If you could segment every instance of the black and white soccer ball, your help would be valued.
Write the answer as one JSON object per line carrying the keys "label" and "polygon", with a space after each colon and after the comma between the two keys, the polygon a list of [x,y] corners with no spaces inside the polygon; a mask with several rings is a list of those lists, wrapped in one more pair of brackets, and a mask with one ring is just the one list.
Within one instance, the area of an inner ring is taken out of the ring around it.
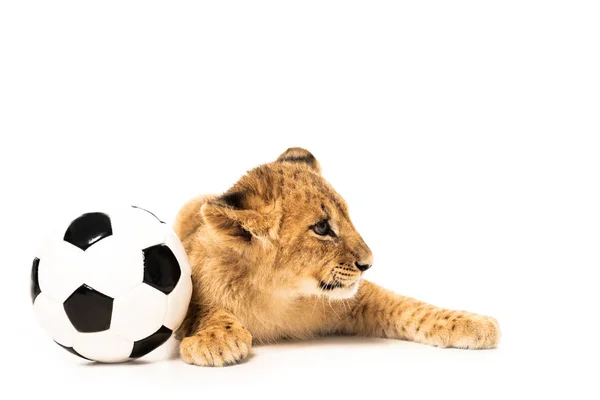
{"label": "black and white soccer ball", "polygon": [[125,207],[108,210],[78,213],[44,241],[33,262],[31,277],[31,294],[34,310],[38,320],[55,342],[70,352],[86,359],[103,362],[120,362],[144,356],[164,343],[181,324],[186,314],[192,293],[191,270],[186,253],[179,239],[172,229],[150,212],[137,207]]}

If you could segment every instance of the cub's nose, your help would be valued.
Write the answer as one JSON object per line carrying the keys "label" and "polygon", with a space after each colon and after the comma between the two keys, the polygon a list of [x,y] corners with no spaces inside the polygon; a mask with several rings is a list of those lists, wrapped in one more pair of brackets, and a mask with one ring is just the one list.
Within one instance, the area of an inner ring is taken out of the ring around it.
{"label": "cub's nose", "polygon": [[371,267],[371,264],[365,263],[366,264],[361,264],[358,262],[354,262],[355,266],[362,272],[366,271],[367,270]]}
{"label": "cub's nose", "polygon": [[371,251],[361,238],[360,244],[353,254],[356,260],[354,264],[358,269],[359,271],[363,272],[367,270],[372,266],[373,262],[373,256]]}

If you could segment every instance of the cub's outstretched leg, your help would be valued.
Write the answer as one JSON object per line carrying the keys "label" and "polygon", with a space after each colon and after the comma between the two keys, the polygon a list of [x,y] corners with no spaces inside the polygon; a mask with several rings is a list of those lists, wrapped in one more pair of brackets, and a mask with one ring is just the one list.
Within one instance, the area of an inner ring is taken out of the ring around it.
{"label": "cub's outstretched leg", "polygon": [[398,295],[367,281],[363,281],[356,296],[349,302],[354,306],[342,330],[347,333],[367,336],[403,339],[435,346],[475,349],[493,348],[497,345],[500,334],[497,321],[493,318],[463,311],[456,311],[439,308],[411,298]]}
{"label": "cub's outstretched leg", "polygon": [[183,339],[180,345],[180,353],[182,357],[187,363],[204,366],[221,366],[233,364],[245,359],[248,355],[251,349],[252,337],[249,331],[241,325],[231,313],[221,309],[217,309],[210,312],[202,317],[199,325],[195,330],[192,335]]}

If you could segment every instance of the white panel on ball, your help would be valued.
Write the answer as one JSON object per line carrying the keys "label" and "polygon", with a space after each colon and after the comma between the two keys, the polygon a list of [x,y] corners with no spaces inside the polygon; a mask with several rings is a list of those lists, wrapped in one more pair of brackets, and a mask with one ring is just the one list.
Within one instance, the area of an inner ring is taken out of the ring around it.
{"label": "white panel on ball", "polygon": [[83,279],[84,273],[83,269],[84,259],[84,252],[71,244],[61,240],[49,240],[50,245],[45,246],[45,247],[38,256],[40,260],[38,270],[38,278],[41,291],[57,302],[62,303],[79,287],[84,283]]}
{"label": "white panel on ball", "polygon": [[86,254],[84,266],[84,275],[85,283],[94,289],[110,297],[115,298],[126,293],[134,287],[142,282],[144,273],[143,254],[142,249],[132,245],[127,241],[112,235],[101,240],[86,250]]}
{"label": "white panel on ball", "polygon": [[80,333],[75,337],[73,349],[86,358],[102,362],[119,362],[126,361],[131,353],[134,343],[121,337],[110,330],[106,331],[93,333]]}
{"label": "white panel on ball", "polygon": [[124,207],[111,213],[111,219],[113,230],[113,235],[120,237],[120,240],[125,240],[132,246],[137,246],[141,250],[159,244],[165,243],[168,227],[162,223],[151,213],[143,209],[132,207]]}
{"label": "white panel on ball", "polygon": [[168,296],[168,300],[167,317],[163,325],[174,331],[180,326],[186,316],[192,293],[192,282],[190,276],[183,272],[175,288]]}
{"label": "white panel on ball", "polygon": [[169,232],[167,234],[166,243],[168,247],[172,250],[178,261],[183,274],[191,275],[191,268],[187,254],[180,240],[172,229],[169,229]]}
{"label": "white panel on ball", "polygon": [[141,284],[124,295],[119,297],[114,300],[112,317],[110,330],[125,338],[135,341],[142,339],[149,336],[160,328],[165,320],[167,309],[167,295],[146,284]]}
{"label": "white panel on ball", "polygon": [[40,293],[36,298],[33,306],[37,319],[44,329],[49,333],[53,340],[66,347],[71,347],[75,338],[78,333],[69,320],[66,314],[62,303],[57,302],[45,295],[45,293]]}

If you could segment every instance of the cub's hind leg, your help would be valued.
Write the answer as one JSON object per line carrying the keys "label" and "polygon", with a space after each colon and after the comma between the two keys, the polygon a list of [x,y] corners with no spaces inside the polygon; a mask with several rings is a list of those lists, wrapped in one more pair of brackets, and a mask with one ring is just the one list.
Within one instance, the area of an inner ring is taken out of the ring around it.
{"label": "cub's hind leg", "polygon": [[200,211],[201,206],[206,202],[216,197],[215,195],[202,195],[194,198],[190,200],[181,208],[176,217],[173,228],[178,237],[184,244],[190,235],[192,235],[202,223],[202,217]]}
{"label": "cub's hind leg", "polygon": [[235,364],[248,357],[251,347],[252,337],[249,331],[238,322],[234,315],[224,309],[216,309],[203,316],[192,335],[184,338],[180,345],[180,356],[188,363],[203,366],[223,366]]}

